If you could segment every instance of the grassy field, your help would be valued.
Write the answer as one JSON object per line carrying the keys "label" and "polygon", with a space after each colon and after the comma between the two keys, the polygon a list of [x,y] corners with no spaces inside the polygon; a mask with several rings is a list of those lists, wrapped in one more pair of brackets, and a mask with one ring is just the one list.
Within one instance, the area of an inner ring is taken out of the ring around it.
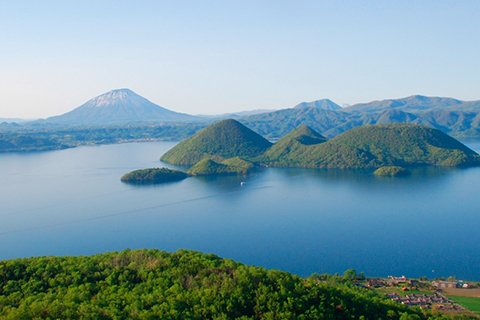
{"label": "grassy field", "polygon": [[442,291],[444,295],[458,296],[473,297],[480,298],[480,288],[470,288],[466,289],[462,288],[443,288]]}
{"label": "grassy field", "polygon": [[417,290],[403,291],[401,287],[384,287],[382,288],[375,289],[375,290],[378,294],[382,296],[388,293],[396,293],[403,297],[407,295],[408,294],[429,294],[427,295],[435,294],[431,291],[426,291],[428,290],[422,291]]}
{"label": "grassy field", "polygon": [[480,313],[480,298],[472,297],[460,296],[456,296],[448,295],[447,297],[453,301],[459,304],[465,308],[471,311],[478,313]]}

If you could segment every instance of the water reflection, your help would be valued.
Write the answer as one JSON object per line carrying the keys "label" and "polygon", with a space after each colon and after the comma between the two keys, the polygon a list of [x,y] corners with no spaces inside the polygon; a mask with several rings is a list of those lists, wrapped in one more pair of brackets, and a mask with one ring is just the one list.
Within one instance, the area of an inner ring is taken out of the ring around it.
{"label": "water reflection", "polygon": [[167,186],[172,185],[173,185],[182,181],[184,180],[182,179],[174,181],[120,181],[125,184],[138,187],[146,187],[150,188],[151,187],[155,187],[163,185]]}

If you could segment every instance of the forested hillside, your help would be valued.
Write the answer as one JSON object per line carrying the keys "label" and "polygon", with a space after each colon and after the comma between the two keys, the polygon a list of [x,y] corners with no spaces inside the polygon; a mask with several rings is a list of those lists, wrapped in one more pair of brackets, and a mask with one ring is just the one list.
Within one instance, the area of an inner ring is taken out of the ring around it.
{"label": "forested hillside", "polygon": [[210,254],[181,250],[174,253],[144,249],[76,257],[41,257],[0,261],[0,319],[245,319],[428,319],[445,318],[405,307],[398,303],[378,296],[374,292],[355,287],[346,278],[334,276],[324,276],[325,282],[314,276],[306,279],[284,272],[248,266]]}
{"label": "forested hillside", "polygon": [[[379,124],[354,128],[326,142],[318,133],[305,127],[300,127],[278,141],[262,156],[255,159],[271,166],[283,166],[325,168],[358,169],[367,169],[378,168],[382,166],[413,166],[430,165],[453,166],[473,166],[480,165],[480,156],[455,139],[438,130],[432,128],[410,124]],[[316,139],[317,143],[312,143]]]}
{"label": "forested hillside", "polygon": [[204,159],[214,156],[224,158],[231,158],[239,156],[254,156],[259,155],[269,148],[272,144],[260,135],[233,119],[227,119],[215,123],[183,141],[164,154],[161,158],[162,161],[168,162],[173,164],[188,165],[193,165]]}

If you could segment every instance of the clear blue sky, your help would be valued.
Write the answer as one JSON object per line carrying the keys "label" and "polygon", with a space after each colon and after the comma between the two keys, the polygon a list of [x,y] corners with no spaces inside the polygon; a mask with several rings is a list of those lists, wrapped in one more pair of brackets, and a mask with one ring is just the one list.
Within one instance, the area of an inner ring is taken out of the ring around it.
{"label": "clear blue sky", "polygon": [[415,94],[452,97],[464,100],[480,100],[480,1],[263,1],[100,1],[15,1],[0,2],[0,117],[46,117],[70,111],[92,98],[113,89],[129,88],[153,102],[171,110],[193,114],[216,114],[243,110],[281,108],[291,107],[300,102],[328,98],[340,104],[404,97]]}

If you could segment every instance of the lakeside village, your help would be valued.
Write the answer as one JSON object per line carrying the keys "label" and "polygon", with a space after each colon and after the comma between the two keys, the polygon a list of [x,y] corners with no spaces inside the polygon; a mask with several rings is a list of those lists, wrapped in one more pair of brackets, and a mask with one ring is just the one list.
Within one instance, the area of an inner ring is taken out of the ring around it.
{"label": "lakeside village", "polygon": [[472,296],[480,297],[480,289],[473,285],[462,281],[450,281],[419,279],[408,279],[404,276],[399,277],[389,276],[388,279],[372,278],[366,279],[365,284],[357,282],[356,285],[360,287],[374,289],[384,293],[387,298],[410,307],[417,306],[421,308],[430,308],[434,307],[444,311],[465,311],[466,309],[445,296],[446,295]]}

